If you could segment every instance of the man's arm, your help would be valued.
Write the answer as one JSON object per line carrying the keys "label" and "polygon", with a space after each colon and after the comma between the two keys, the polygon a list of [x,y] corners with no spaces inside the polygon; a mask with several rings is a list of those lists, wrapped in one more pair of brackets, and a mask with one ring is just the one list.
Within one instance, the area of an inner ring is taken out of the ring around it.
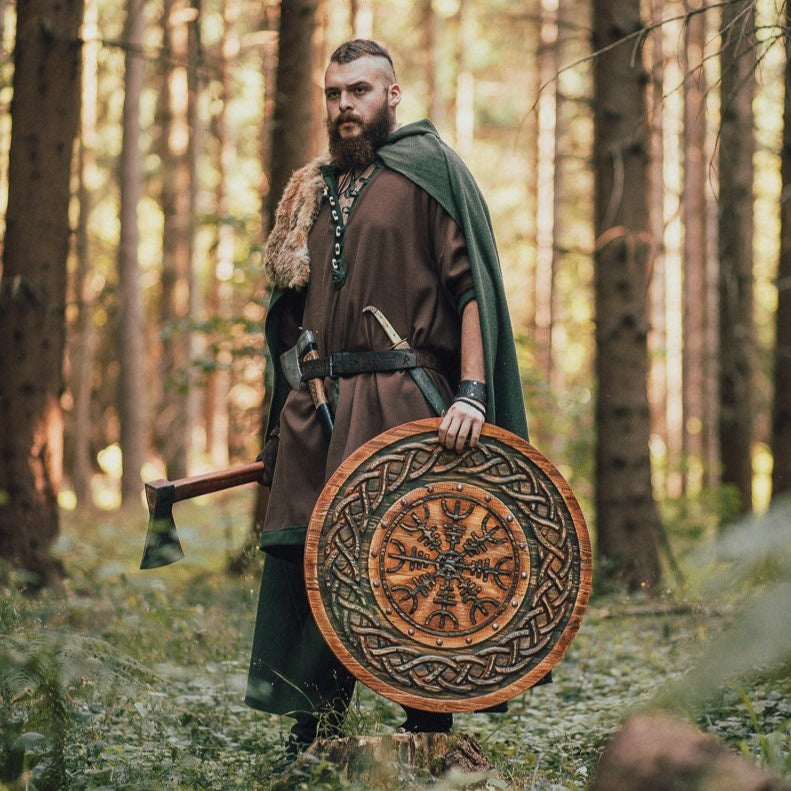
{"label": "man's arm", "polygon": [[[438,435],[440,440],[447,448],[462,451],[467,442],[471,448],[477,444],[485,419],[486,401],[481,401],[473,395],[463,395],[457,397],[447,410],[439,427]],[[476,382],[485,385],[485,361],[482,338],[480,328],[478,307],[476,300],[471,300],[465,307],[462,314],[461,339],[461,382]]]}

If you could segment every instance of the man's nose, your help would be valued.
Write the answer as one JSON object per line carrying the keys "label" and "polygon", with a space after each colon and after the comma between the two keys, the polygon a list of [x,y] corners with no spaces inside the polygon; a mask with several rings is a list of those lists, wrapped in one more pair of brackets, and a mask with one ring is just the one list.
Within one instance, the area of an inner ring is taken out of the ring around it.
{"label": "man's nose", "polygon": [[351,109],[353,105],[351,92],[342,91],[340,96],[339,109],[342,111]]}

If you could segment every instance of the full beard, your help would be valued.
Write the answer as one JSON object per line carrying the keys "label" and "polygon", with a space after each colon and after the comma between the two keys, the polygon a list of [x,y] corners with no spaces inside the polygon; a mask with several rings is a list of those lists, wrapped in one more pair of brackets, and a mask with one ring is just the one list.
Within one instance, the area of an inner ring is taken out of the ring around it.
{"label": "full beard", "polygon": [[[327,127],[329,139],[329,149],[333,164],[340,172],[363,171],[374,161],[376,149],[383,145],[390,133],[391,127],[390,109],[386,101],[369,123],[363,123],[351,113],[341,114],[333,121],[327,118]],[[354,120],[363,125],[360,134],[345,139],[340,135],[339,126],[349,120]]]}

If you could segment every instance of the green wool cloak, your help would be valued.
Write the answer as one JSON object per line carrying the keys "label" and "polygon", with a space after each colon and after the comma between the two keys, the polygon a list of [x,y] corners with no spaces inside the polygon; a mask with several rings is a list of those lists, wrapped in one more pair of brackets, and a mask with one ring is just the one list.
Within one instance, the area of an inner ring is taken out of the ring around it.
{"label": "green wool cloak", "polygon": [[[386,166],[404,175],[430,194],[458,224],[465,236],[479,311],[485,358],[488,395],[487,420],[528,440],[528,432],[520,377],[497,249],[489,211],[480,189],[463,161],[441,138],[431,122],[424,120],[398,128],[376,152]],[[279,365],[279,357],[283,350],[279,338],[281,310],[293,299],[293,288],[279,284],[272,293],[265,325],[265,331],[274,369],[274,387],[267,434],[276,426],[288,389]],[[284,206],[289,196],[285,196],[277,212],[289,210],[288,226],[296,224],[296,208],[292,205]],[[321,200],[323,181],[316,179],[316,207],[311,216],[315,218]],[[305,167],[311,172],[319,169],[320,160]]]}

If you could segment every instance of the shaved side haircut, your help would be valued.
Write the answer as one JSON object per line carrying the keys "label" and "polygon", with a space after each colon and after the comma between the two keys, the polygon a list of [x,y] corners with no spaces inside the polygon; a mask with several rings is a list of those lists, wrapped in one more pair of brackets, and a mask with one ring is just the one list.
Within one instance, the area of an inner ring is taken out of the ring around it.
{"label": "shaved side haircut", "polygon": [[333,53],[330,58],[330,62],[345,64],[366,56],[382,59],[387,63],[382,63],[382,72],[390,85],[397,82],[392,58],[386,49],[374,41],[366,39],[354,39],[341,44]]}

